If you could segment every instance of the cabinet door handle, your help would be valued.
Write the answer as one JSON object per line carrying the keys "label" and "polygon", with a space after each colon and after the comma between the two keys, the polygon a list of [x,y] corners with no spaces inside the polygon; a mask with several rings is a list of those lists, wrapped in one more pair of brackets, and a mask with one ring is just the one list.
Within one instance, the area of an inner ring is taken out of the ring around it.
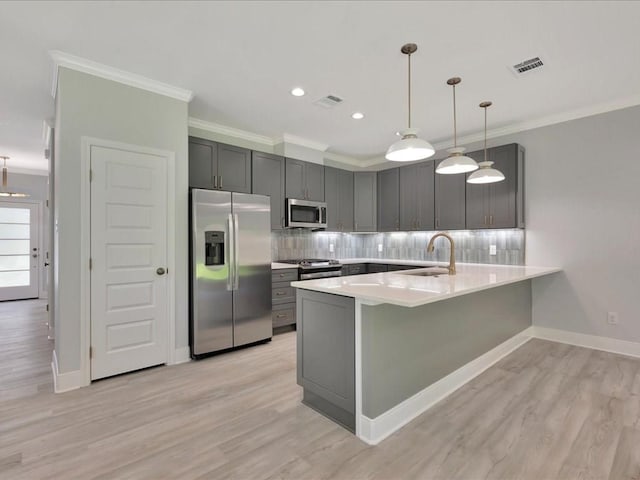
{"label": "cabinet door handle", "polygon": [[492,225],[493,225],[493,215],[490,215],[490,219],[489,224]]}
{"label": "cabinet door handle", "polygon": [[287,316],[283,314],[282,314],[278,314],[277,313],[276,318],[283,318]]}
{"label": "cabinet door handle", "polygon": [[484,219],[484,224],[486,227],[487,223],[487,217],[485,214]]}
{"label": "cabinet door handle", "polygon": [[358,228],[358,224],[356,221],[354,224],[354,229],[357,230]]}
{"label": "cabinet door handle", "polygon": [[285,221],[284,217],[281,217],[281,226],[283,229],[285,225]]}
{"label": "cabinet door handle", "polygon": [[278,296],[282,296],[286,294],[286,292],[285,292],[279,291],[281,292],[275,292],[275,295]]}
{"label": "cabinet door handle", "polygon": [[435,224],[436,228],[439,228],[439,218],[436,218],[435,220]]}
{"label": "cabinet door handle", "polygon": [[214,175],[213,178],[213,188],[215,189],[219,188],[217,186],[217,177],[218,179],[217,175]]}
{"label": "cabinet door handle", "polygon": [[285,274],[281,273],[280,272],[279,277],[283,278],[281,277],[285,277]]}
{"label": "cabinet door handle", "polygon": [[219,187],[217,188],[222,189],[222,178],[221,176],[217,177],[219,178],[218,184],[219,182]]}

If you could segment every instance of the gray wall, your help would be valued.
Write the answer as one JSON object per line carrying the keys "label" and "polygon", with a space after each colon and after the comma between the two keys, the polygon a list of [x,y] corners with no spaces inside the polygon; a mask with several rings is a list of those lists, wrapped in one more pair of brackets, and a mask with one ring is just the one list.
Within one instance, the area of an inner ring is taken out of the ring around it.
{"label": "gray wall", "polygon": [[[383,259],[449,261],[449,245],[446,239],[437,239],[435,243],[435,251],[432,255],[426,252],[426,246],[435,232],[401,232],[370,234],[354,234],[315,232],[300,230],[286,230],[272,233],[272,259],[277,260],[304,258],[378,258]],[[449,232],[454,239],[456,247],[456,261],[470,263],[524,265],[525,257],[525,231],[516,229],[504,230],[464,231]],[[489,256],[489,247],[496,244],[497,255]],[[378,244],[383,244],[383,252],[378,252]],[[334,253],[330,252],[330,244],[334,244]]]}
{"label": "gray wall", "polygon": [[[526,264],[531,265],[563,267],[563,273],[535,280],[533,287],[533,325],[640,342],[640,309],[636,298],[640,279],[640,190],[640,144],[638,137],[640,122],[640,107],[633,107],[492,139],[490,146],[516,142],[526,147]],[[620,323],[616,327],[606,323],[607,311],[619,312]],[[476,144],[468,146],[471,151],[481,146]]]}
{"label": "gray wall", "polygon": [[173,151],[176,159],[175,182],[176,195],[175,246],[177,254],[175,274],[176,282],[176,347],[188,346],[187,266],[188,256],[188,223],[187,219],[188,189],[188,104],[184,102],[68,69],[60,68],[56,100],[55,209],[54,215],[57,223],[56,269],[54,273],[56,289],[55,349],[60,372],[64,373],[80,369],[80,356],[79,341],[81,314],[77,296],[80,289],[80,210],[80,191],[81,137],[86,136]]}

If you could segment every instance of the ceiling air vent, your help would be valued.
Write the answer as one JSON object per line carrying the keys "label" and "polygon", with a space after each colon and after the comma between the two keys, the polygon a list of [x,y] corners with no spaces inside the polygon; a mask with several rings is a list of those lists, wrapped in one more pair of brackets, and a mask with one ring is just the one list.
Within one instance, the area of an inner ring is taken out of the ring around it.
{"label": "ceiling air vent", "polygon": [[517,64],[513,65],[511,68],[515,75],[519,76],[523,74],[528,73],[534,70],[541,68],[544,64],[540,57],[535,57],[530,59],[529,59]]}
{"label": "ceiling air vent", "polygon": [[334,95],[327,95],[327,96],[319,99],[312,103],[318,106],[325,108],[331,108],[336,106],[343,102],[343,99]]}

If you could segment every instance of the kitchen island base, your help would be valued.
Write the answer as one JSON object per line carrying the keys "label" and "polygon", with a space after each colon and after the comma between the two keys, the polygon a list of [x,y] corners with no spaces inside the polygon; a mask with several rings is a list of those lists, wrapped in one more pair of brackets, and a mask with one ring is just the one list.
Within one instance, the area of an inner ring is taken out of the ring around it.
{"label": "kitchen island base", "polygon": [[395,305],[383,304],[298,288],[297,294],[298,302],[298,382],[304,389],[304,402],[352,431],[365,442],[375,444],[427,409],[432,404],[458,388],[528,339],[524,333],[531,325],[531,280],[526,280],[411,308]]}

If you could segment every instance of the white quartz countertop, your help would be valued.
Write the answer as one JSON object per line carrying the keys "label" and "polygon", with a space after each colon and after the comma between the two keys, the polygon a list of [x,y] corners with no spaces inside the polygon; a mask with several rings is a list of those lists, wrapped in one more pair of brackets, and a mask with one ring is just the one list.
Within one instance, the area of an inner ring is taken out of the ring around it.
{"label": "white quartz countertop", "polygon": [[271,268],[272,270],[285,269],[297,269],[298,267],[297,265],[284,263],[274,262],[271,263]]}
{"label": "white quartz countertop", "polygon": [[[456,264],[457,275],[422,276],[410,275],[401,272],[390,272],[292,282],[291,285],[297,288],[345,296],[373,303],[385,303],[408,307],[414,307],[513,283],[559,272],[561,268],[549,267],[515,266],[473,264]],[[418,264],[411,261],[396,261],[402,264]],[[416,273],[423,269],[404,271]],[[387,261],[375,260],[381,263],[392,263]],[[420,262],[432,265],[437,262]],[[357,263],[370,261],[360,259]]]}

